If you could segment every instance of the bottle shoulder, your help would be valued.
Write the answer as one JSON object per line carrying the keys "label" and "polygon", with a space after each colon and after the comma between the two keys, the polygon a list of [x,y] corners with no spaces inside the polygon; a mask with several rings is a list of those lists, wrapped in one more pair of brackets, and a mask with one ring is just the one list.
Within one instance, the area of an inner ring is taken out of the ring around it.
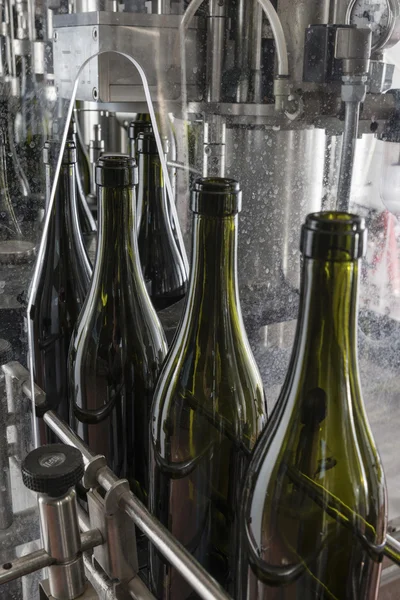
{"label": "bottle shoulder", "polygon": [[[304,522],[304,531],[317,527],[332,528],[337,521],[343,527],[351,527],[355,536],[365,535],[370,542],[378,545],[384,542],[387,506],[385,478],[378,451],[371,436],[367,435],[364,420],[359,416],[350,416],[346,422],[335,413],[334,409],[326,411],[308,406],[308,418],[288,392],[282,395],[263,434],[259,440],[252,458],[245,483],[244,510],[250,544],[260,547],[267,535],[276,535],[270,518],[280,506],[284,528],[295,518]],[[318,419],[310,416],[312,412],[319,414]]]}
{"label": "bottle shoulder", "polygon": [[192,420],[192,426],[196,427],[196,418],[199,428],[215,427],[229,430],[232,436],[243,442],[248,449],[252,448],[264,427],[266,420],[266,406],[263,385],[258,371],[253,361],[241,360],[241,356],[233,350],[229,351],[210,350],[207,357],[197,347],[183,346],[178,343],[171,350],[158,380],[154,395],[152,410],[152,430],[155,443],[164,435],[166,429],[170,428],[172,435],[186,426],[187,419]]}

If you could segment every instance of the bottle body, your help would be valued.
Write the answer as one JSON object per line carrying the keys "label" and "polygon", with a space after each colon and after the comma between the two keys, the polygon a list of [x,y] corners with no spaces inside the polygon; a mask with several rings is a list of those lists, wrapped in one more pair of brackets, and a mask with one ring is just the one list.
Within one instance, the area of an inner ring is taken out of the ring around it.
{"label": "bottle body", "polygon": [[[151,442],[152,470],[150,496],[150,510],[214,577],[231,592],[235,586],[235,563],[238,546],[240,488],[253,447],[265,423],[266,415],[264,394],[260,376],[250,350],[241,317],[236,285],[237,213],[221,218],[196,213],[194,220],[193,253],[190,287],[184,316],[156,388],[151,417]],[[166,564],[152,547],[150,557],[151,581],[156,597],[177,600],[196,597],[193,591],[172,567]]]}
{"label": "bottle body", "polygon": [[[244,489],[243,510],[244,560],[239,569],[243,577],[242,597],[254,599],[328,598],[376,600],[379,584],[381,553],[386,533],[386,491],[383,471],[364,410],[358,376],[356,332],[357,312],[358,259],[340,250],[341,238],[337,233],[331,235],[332,250],[317,253],[318,239],[310,253],[305,250],[300,308],[296,338],[288,374],[277,404],[252,460]],[[336,213],[327,213],[334,216],[316,216],[330,227],[337,218],[339,231],[342,225]],[[352,224],[358,225],[359,218],[347,215],[349,228],[346,235],[350,238]]]}
{"label": "bottle body", "polygon": [[69,379],[72,408],[72,420],[74,428],[96,453],[105,455],[109,465],[119,477],[127,477],[132,487],[142,500],[146,500],[148,473],[148,427],[149,409],[156,380],[166,354],[166,344],[162,330],[145,288],[138,257],[137,245],[133,230],[135,197],[132,176],[133,168],[127,157],[107,157],[99,160],[101,179],[103,170],[113,170],[113,164],[131,172],[129,185],[98,186],[99,206],[98,245],[92,284],[84,307],[74,332],[69,355]]}
{"label": "bottle body", "polygon": [[143,274],[150,297],[156,310],[161,310],[168,307],[182,299],[185,295],[187,290],[187,273],[172,230],[168,208],[168,201],[164,184],[161,163],[159,158],[155,139],[152,133],[141,133],[137,141],[137,150],[139,173],[138,202],[138,244]]}
{"label": "bottle body", "polygon": [[[78,246],[79,231],[73,215],[76,210],[75,181],[75,145],[71,142],[67,142],[50,220],[44,257],[41,266],[41,270],[28,324],[32,328],[34,380],[46,393],[46,404],[68,422],[69,416],[67,385],[67,362],[68,350],[73,328],[84,302],[88,287],[90,274],[85,271],[84,256]],[[53,141],[46,142],[45,149],[47,205],[52,182],[52,167],[59,151],[59,144]],[[43,444],[48,439],[42,427],[41,435]]]}

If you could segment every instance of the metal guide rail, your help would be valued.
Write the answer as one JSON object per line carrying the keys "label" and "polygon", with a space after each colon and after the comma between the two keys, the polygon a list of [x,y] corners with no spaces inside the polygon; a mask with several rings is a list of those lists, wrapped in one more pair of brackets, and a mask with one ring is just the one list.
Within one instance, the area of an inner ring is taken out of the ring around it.
{"label": "metal guide rail", "polygon": [[[155,599],[140,577],[135,525],[139,528],[170,564],[176,568],[203,600],[229,600],[230,596],[193,557],[146,508],[129,489],[128,481],[117,478],[107,465],[104,457],[96,455],[89,448],[55,412],[47,411],[43,418],[45,422],[63,443],[79,450],[83,457],[84,467],[83,485],[87,492],[88,513],[78,506],[77,520],[79,524],[77,561],[82,561],[88,581],[85,593],[78,596],[85,600],[97,598],[117,599],[128,598],[147,600]],[[7,426],[18,421],[18,417],[24,415],[25,425],[16,429],[25,437],[27,433],[26,425],[31,416],[26,400],[30,397],[29,372],[16,361],[2,366],[4,373],[0,412],[3,416],[0,423],[0,449],[2,456],[7,437]],[[0,585],[47,567],[66,566],[52,552],[51,548],[47,547],[6,563],[0,569]],[[0,503],[5,509],[1,514],[8,514],[9,522],[0,522],[0,529],[6,530],[13,520],[11,509],[10,486],[1,487]],[[387,536],[384,555],[400,567],[400,543],[391,536]],[[41,583],[41,597],[51,599],[51,578]],[[38,387],[35,400],[38,407],[45,402],[45,396]],[[24,457],[29,449],[22,447],[22,441],[17,435],[16,447],[20,449],[20,457]],[[87,550],[93,550],[93,556],[86,554]],[[29,516],[34,514],[31,509]]]}

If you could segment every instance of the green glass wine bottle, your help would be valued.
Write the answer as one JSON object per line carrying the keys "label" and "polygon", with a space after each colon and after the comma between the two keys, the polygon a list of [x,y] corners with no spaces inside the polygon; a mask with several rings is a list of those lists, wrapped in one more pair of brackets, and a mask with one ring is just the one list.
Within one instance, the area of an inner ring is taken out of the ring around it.
{"label": "green glass wine bottle", "polygon": [[93,278],[86,302],[74,331],[69,354],[69,386],[72,410],[72,426],[96,454],[103,454],[118,477],[127,477],[134,491],[145,501],[148,485],[148,451],[149,411],[156,380],[167,352],[164,334],[146,290],[139,260],[136,237],[133,226],[136,203],[137,168],[134,160],[124,155],[104,155],[97,162],[96,175],[98,206],[98,243]]}
{"label": "green glass wine bottle", "polygon": [[[177,335],[159,379],[154,396],[151,418],[151,469],[150,510],[214,577],[230,592],[234,589],[239,526],[239,504],[241,485],[254,446],[266,422],[266,405],[261,378],[250,348],[242,320],[237,287],[237,230],[238,214],[241,208],[241,191],[238,182],[227,179],[209,179],[197,180],[192,191],[191,207],[194,214],[192,264],[186,307]],[[198,598],[175,569],[165,563],[155,549],[151,547],[150,558],[151,580],[155,596],[160,599],[178,600]]]}
{"label": "green glass wine bottle", "polygon": [[139,173],[138,200],[138,244],[143,274],[150,297],[156,310],[161,310],[170,306],[182,299],[186,295],[188,275],[172,231],[168,208],[168,201],[164,184],[162,169],[155,138],[152,133],[140,133],[137,142],[137,150]]}
{"label": "green glass wine bottle", "polygon": [[[37,288],[33,291],[32,306],[28,325],[32,330],[33,349],[31,348],[35,381],[46,393],[46,407],[57,411],[63,419],[68,421],[69,413],[67,386],[67,358],[69,345],[74,325],[77,320],[88,290],[91,275],[89,262],[83,244],[77,218],[77,207],[75,173],[76,149],[73,142],[67,140],[50,220],[44,258],[41,262]],[[43,153],[46,173],[46,212],[48,209],[49,199],[54,176],[54,167],[58,158],[60,145],[57,141],[49,140],[45,144]],[[42,426],[41,431],[41,443],[54,439]]]}
{"label": "green glass wine bottle", "polygon": [[302,229],[301,246],[303,265],[300,307],[295,341],[287,377],[269,423],[258,444],[245,481],[243,504],[243,542],[242,563],[238,570],[243,576],[241,598],[255,600],[289,600],[300,598],[304,600],[375,600],[378,592],[381,557],[386,534],[386,493],[385,480],[379,456],[369,428],[361,394],[357,358],[357,311],[359,264],[366,245],[366,230],[364,220],[356,215],[332,212],[309,215]]}

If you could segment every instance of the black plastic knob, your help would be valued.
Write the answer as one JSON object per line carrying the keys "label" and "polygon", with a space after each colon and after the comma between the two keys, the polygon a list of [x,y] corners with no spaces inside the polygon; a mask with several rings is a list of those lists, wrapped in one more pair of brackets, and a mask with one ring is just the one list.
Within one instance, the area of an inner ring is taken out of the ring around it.
{"label": "black plastic knob", "polygon": [[84,473],[84,466],[81,452],[75,448],[62,444],[53,444],[38,448],[29,453],[24,460],[21,467],[23,482],[28,489],[54,497],[62,496],[71,488],[75,486],[81,479]]}

